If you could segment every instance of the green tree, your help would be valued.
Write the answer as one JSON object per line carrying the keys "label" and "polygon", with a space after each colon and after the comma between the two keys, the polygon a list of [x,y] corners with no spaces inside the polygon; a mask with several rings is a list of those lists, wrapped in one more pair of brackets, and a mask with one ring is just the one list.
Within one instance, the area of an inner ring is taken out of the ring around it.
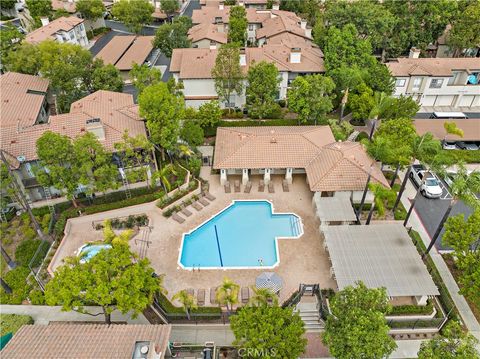
{"label": "green tree", "polygon": [[117,18],[126,25],[128,29],[137,34],[141,33],[143,26],[149,24],[152,19],[152,14],[155,9],[153,5],[147,0],[121,0],[113,4],[112,11],[112,15]]}
{"label": "green tree", "polygon": [[180,5],[178,0],[162,0],[160,3],[160,9],[166,14],[168,19],[170,19],[172,15],[180,9]]}
{"label": "green tree", "polygon": [[91,74],[90,89],[89,87],[90,92],[94,92],[100,90],[105,90],[109,91],[122,92],[123,88],[123,81],[119,70],[112,64],[104,65],[102,59],[95,59],[92,65],[93,70]]}
{"label": "green tree", "polygon": [[36,150],[40,163],[41,167],[36,170],[36,176],[40,184],[47,187],[52,186],[58,190],[63,192],[76,208],[78,205],[75,198],[75,194],[78,187],[82,182],[82,174],[79,169],[72,142],[69,137],[56,133],[47,130],[36,142]]}
{"label": "green tree", "polygon": [[170,177],[171,175],[175,175],[177,174],[172,164],[168,164],[164,166],[159,170],[154,172],[151,179],[153,185],[155,185],[158,180],[161,184],[165,192],[166,193],[170,192],[171,188]]}
{"label": "green tree", "polygon": [[273,304],[271,305],[277,306],[278,304],[278,296],[268,288],[260,288],[252,287],[254,294],[250,299],[249,301],[249,305],[254,306],[259,306]]}
{"label": "green tree", "polygon": [[395,120],[403,118],[413,118],[416,114],[420,108],[420,105],[409,96],[402,95],[397,98],[391,98],[387,107],[383,109],[382,116],[382,120]]}
{"label": "green tree", "polygon": [[[140,108],[140,115],[146,120],[148,129],[150,133],[152,141],[163,149],[172,150],[177,142],[180,129],[180,122],[184,116],[185,107],[183,98],[171,93],[166,84],[163,82],[146,87],[139,96],[138,101]],[[161,155],[164,156],[164,150]]]}
{"label": "green tree", "polygon": [[446,27],[458,14],[458,2],[446,0],[430,1],[402,0],[384,0],[383,5],[396,19],[395,25],[390,36],[386,37],[386,41],[387,53],[389,57],[397,57],[407,53],[413,46],[424,49],[431,43],[432,43],[442,34]]}
{"label": "green tree", "polygon": [[240,51],[238,47],[235,43],[222,46],[218,51],[215,63],[211,73],[215,84],[215,89],[218,95],[229,109],[231,109],[231,99],[234,94],[240,95],[243,91],[244,83],[244,78],[240,63]]}
{"label": "green tree", "polygon": [[6,11],[14,9],[15,5],[18,2],[15,0],[3,0],[0,4],[0,10],[2,11]]}
{"label": "green tree", "polygon": [[454,249],[453,256],[455,259],[455,265],[459,270],[458,282],[460,287],[460,293],[468,298],[478,307],[480,306],[480,248],[479,244],[480,232],[480,209],[476,208],[466,219],[463,213],[448,218],[444,226],[445,231],[442,237],[442,243]]}
{"label": "green tree", "polygon": [[[88,20],[93,22],[102,17],[105,11],[105,7],[102,0],[79,0],[75,2],[76,11],[80,13],[84,19]],[[93,31],[93,27],[91,27],[91,32],[93,37],[94,32]]]}
{"label": "green tree", "polygon": [[352,118],[356,120],[367,120],[371,111],[375,104],[375,100],[374,98],[372,89],[362,82],[358,85],[353,93],[349,95],[347,105],[352,113]]}
{"label": "green tree", "polygon": [[197,146],[203,144],[204,140],[204,132],[201,126],[194,120],[185,120],[183,124],[182,128],[180,132],[180,137],[185,141],[191,146]]}
{"label": "green tree", "polygon": [[439,358],[446,359],[462,359],[466,358],[473,359],[479,359],[480,356],[476,348],[478,341],[473,335],[464,332],[459,324],[454,321],[450,321],[442,331],[442,335],[430,340],[423,342],[418,353],[418,359],[435,359]]}
{"label": "green tree", "polygon": [[[5,68],[9,71],[16,72],[33,75],[37,75],[39,73],[42,63],[40,57],[40,52],[38,46],[31,44],[27,43],[23,43],[14,50],[16,51],[5,52],[6,57],[4,63]],[[3,40],[3,35],[1,37]]]}
{"label": "green tree", "polygon": [[25,3],[32,18],[49,17],[51,16],[53,12],[52,5],[50,0],[26,0]]}
{"label": "green tree", "polygon": [[228,41],[231,43],[235,43],[241,47],[245,45],[247,38],[247,30],[248,22],[246,16],[246,12],[245,7],[241,6],[234,6],[230,8],[229,26],[228,33]]}
{"label": "green tree", "polygon": [[279,72],[274,64],[263,61],[253,65],[249,68],[247,77],[248,85],[246,90],[247,104],[248,111],[250,115],[261,120],[271,114],[273,108],[277,105],[275,101],[279,90],[278,86],[280,82]]}
{"label": "green tree", "polygon": [[117,181],[118,171],[117,167],[111,162],[112,154],[105,150],[103,146],[94,134],[88,132],[82,136],[76,138],[73,142],[73,147],[76,164],[79,168],[80,178],[80,182],[87,187],[87,194],[91,194],[98,191],[105,192],[110,189],[118,189],[119,186]]}
{"label": "green tree", "polygon": [[180,48],[187,48],[191,46],[191,42],[188,36],[188,31],[192,26],[192,22],[191,18],[185,16],[181,16],[174,19],[172,23],[165,23],[158,28],[155,35],[154,46],[160,49],[163,54],[169,58],[172,56],[173,49]]}
{"label": "green tree", "polygon": [[323,341],[328,347],[331,355],[337,358],[381,358],[386,357],[392,353],[396,347],[395,341],[389,335],[389,328],[386,322],[385,316],[391,310],[385,288],[369,289],[360,281],[356,286],[348,286],[334,295],[330,303],[332,314],[327,319],[324,333],[322,337]]}
{"label": "green tree", "polygon": [[333,105],[332,101],[335,96],[333,93],[335,86],[333,80],[329,77],[321,75],[310,75],[308,76],[297,76],[291,84],[291,87],[288,92],[288,106],[290,110],[298,114],[298,118],[301,123],[315,122],[316,125],[318,121],[325,123],[325,115],[333,109]]}
{"label": "green tree", "polygon": [[249,353],[251,358],[298,358],[305,350],[307,344],[307,340],[304,336],[305,331],[303,322],[297,313],[293,313],[293,309],[288,307],[284,308],[276,306],[259,305],[261,306],[250,306],[241,308],[236,314],[230,318],[230,326],[236,338],[234,344],[244,349],[245,353]]}
{"label": "green tree", "polygon": [[203,128],[216,126],[219,122],[222,116],[222,111],[219,105],[218,101],[210,101],[206,102],[200,106],[196,117],[198,121]]}
{"label": "green tree", "polygon": [[329,25],[341,28],[348,24],[353,24],[358,31],[359,38],[368,39],[374,49],[383,49],[385,46],[385,42],[391,34],[396,21],[393,15],[384,7],[379,2],[373,1],[352,2],[346,1],[334,1],[330,2],[326,2],[326,7],[324,16]]}
{"label": "green tree", "polygon": [[237,284],[227,277],[223,279],[222,285],[217,288],[216,293],[216,299],[219,304],[225,306],[229,313],[232,309],[234,304],[238,303],[239,284]]}
{"label": "green tree", "polygon": [[134,318],[153,302],[153,297],[156,292],[162,289],[162,281],[163,277],[153,276],[154,271],[151,267],[148,259],[139,259],[135,254],[131,252],[127,244],[114,244],[111,249],[101,251],[92,258],[82,264],[77,256],[65,259],[65,264],[57,269],[53,278],[47,285],[45,292],[46,301],[48,305],[61,305],[64,311],[77,311],[83,313],[88,313],[85,306],[93,304],[102,307],[106,323],[110,324],[112,311],[117,310],[124,314],[131,311]]}
{"label": "green tree", "polygon": [[196,302],[195,297],[191,294],[189,294],[186,290],[182,290],[178,292],[172,297],[172,300],[178,300],[181,304],[187,316],[188,320],[190,320],[190,313],[192,309],[194,309],[198,308]]}
{"label": "green tree", "polygon": [[17,50],[20,46],[21,42],[25,36],[18,29],[18,28],[11,24],[6,24],[2,30],[1,29],[0,44],[1,62],[4,63],[7,58],[8,54]]}
{"label": "green tree", "polygon": [[141,169],[142,173],[141,177],[144,178],[147,176],[147,172],[148,166],[145,165],[152,162],[152,155],[153,145],[145,136],[140,134],[134,137],[129,136],[128,130],[125,130],[122,136],[122,141],[114,144],[114,148],[116,149],[116,154],[120,159],[122,168],[135,167]]}
{"label": "green tree", "polygon": [[132,82],[140,94],[147,86],[149,86],[161,82],[162,78],[162,74],[160,70],[156,68],[151,68],[146,65],[133,64],[132,70],[130,70],[129,75]]}
{"label": "green tree", "polygon": [[459,16],[454,20],[452,28],[447,37],[447,44],[454,49],[456,53],[460,53],[465,49],[477,47],[480,43],[480,22],[478,21],[480,18],[480,1],[474,1],[466,8],[464,12],[459,13]]}

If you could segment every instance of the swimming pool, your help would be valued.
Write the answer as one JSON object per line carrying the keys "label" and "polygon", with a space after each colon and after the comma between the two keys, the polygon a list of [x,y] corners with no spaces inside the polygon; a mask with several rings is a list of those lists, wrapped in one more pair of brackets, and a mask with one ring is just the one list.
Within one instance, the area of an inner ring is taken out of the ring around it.
{"label": "swimming pool", "polygon": [[79,254],[78,254],[81,259],[80,262],[83,263],[87,262],[102,250],[105,249],[110,249],[112,246],[109,244],[87,244],[79,248]]}
{"label": "swimming pool", "polygon": [[273,207],[271,202],[263,200],[248,201],[236,200],[229,206],[195,229],[183,235],[178,264],[185,269],[199,268],[208,269],[217,269],[221,268],[236,269],[256,268],[260,267],[271,268],[279,264],[279,258],[277,238],[299,238],[303,233],[303,227],[300,217],[292,213],[273,213]]}

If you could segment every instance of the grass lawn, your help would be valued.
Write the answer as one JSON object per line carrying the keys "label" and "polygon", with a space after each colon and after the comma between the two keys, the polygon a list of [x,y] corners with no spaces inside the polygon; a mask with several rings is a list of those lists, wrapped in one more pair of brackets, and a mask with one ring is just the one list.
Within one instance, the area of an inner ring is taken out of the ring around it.
{"label": "grass lawn", "polygon": [[19,330],[23,325],[28,324],[33,324],[33,319],[29,316],[25,315],[7,314],[2,314],[0,317],[0,337],[11,332],[13,334]]}
{"label": "grass lawn", "polygon": [[[456,266],[452,256],[449,254],[444,254],[443,257],[450,271],[457,282],[458,285],[458,279],[461,273],[459,269]],[[480,308],[472,301],[471,301],[469,297],[465,296],[465,298],[471,309],[477,320],[478,321],[480,322]]]}

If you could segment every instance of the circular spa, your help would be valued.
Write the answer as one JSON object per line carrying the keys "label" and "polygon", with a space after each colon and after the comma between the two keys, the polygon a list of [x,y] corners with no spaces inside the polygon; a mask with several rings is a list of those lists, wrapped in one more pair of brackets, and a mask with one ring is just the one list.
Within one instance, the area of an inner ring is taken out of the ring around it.
{"label": "circular spa", "polygon": [[272,203],[264,200],[252,201],[237,200],[220,212],[190,232],[183,235],[179,258],[179,265],[185,269],[242,269],[263,267],[270,268],[277,266],[280,261],[278,249],[278,239],[297,239],[303,234],[303,227],[300,217],[293,213],[274,213]]}

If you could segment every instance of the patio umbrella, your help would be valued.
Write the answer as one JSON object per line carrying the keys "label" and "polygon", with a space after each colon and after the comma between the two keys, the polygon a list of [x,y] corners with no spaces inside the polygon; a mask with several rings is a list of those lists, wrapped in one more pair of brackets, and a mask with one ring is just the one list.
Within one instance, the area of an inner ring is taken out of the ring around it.
{"label": "patio umbrella", "polygon": [[263,273],[259,275],[256,279],[256,287],[259,288],[266,288],[270,290],[274,293],[278,293],[282,288],[283,285],[282,280],[280,276],[273,272],[263,272]]}

